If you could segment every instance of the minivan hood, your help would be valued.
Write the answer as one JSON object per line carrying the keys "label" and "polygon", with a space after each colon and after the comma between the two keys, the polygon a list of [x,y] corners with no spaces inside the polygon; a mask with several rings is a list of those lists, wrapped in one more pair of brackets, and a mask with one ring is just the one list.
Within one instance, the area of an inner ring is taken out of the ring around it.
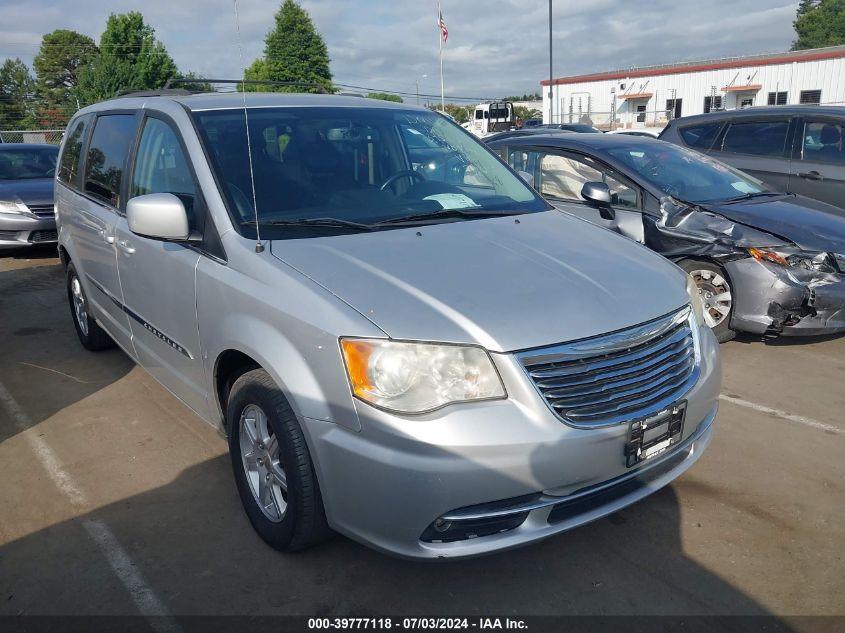
{"label": "minivan hood", "polygon": [[512,351],[594,336],[638,324],[678,309],[688,301],[683,273],[669,262],[635,242],[557,211],[320,238],[272,241],[272,254],[316,282],[370,319],[391,338],[479,344],[493,351]]}
{"label": "minivan hood", "polygon": [[20,198],[23,202],[29,206],[47,206],[53,204],[53,199],[54,182],[53,178],[36,178],[34,179],[6,180],[0,180],[0,199],[10,199]]}
{"label": "minivan hood", "polygon": [[705,207],[727,218],[768,232],[791,241],[801,248],[809,251],[845,253],[845,211],[826,203],[799,196],[787,196],[773,199],[759,198],[731,204],[709,204]]}

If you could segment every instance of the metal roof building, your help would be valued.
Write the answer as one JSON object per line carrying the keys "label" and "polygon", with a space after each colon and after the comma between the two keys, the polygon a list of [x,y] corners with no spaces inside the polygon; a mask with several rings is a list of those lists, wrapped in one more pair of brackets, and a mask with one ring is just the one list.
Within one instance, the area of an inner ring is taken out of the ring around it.
{"label": "metal roof building", "polygon": [[551,83],[552,99],[549,98],[549,80],[542,81],[544,122],[589,122],[603,129],[647,127],[663,127],[669,118],[705,113],[716,109],[731,109],[762,105],[813,104],[845,104],[845,46],[791,52],[689,62],[667,65],[634,68],[554,79]]}

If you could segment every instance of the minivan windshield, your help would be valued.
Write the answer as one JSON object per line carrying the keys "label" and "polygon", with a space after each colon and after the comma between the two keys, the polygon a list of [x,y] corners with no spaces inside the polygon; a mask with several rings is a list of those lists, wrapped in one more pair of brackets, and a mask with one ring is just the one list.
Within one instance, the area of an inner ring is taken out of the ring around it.
{"label": "minivan windshield", "polygon": [[646,181],[667,194],[687,202],[698,203],[721,201],[772,193],[762,182],[703,154],[664,142],[653,142],[618,146],[607,150],[608,154],[626,165]]}
{"label": "minivan windshield", "polygon": [[[543,200],[472,136],[438,113],[373,107],[265,107],[244,109],[199,111],[194,114],[199,131],[241,234],[254,237],[256,214],[263,238],[302,237],[303,228],[320,234],[396,227],[405,224],[422,224],[543,211],[549,208]],[[249,123],[249,144],[247,140],[245,117]],[[250,178],[250,155],[254,180]]]}

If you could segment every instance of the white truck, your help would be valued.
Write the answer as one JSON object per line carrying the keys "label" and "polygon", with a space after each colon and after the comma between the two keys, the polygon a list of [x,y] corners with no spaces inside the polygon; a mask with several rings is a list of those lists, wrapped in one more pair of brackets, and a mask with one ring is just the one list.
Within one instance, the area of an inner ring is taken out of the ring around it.
{"label": "white truck", "polygon": [[488,103],[480,103],[475,108],[474,114],[467,129],[478,137],[483,137],[495,133],[510,130],[515,124],[513,104],[509,102],[492,102]]}

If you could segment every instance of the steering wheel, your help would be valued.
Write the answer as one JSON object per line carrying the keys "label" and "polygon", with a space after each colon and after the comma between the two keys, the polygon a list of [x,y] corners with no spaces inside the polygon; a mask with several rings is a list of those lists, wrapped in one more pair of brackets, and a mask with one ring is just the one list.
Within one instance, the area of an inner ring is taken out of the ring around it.
{"label": "steering wheel", "polygon": [[388,177],[380,187],[380,191],[384,191],[400,178],[407,177],[419,179],[421,181],[425,181],[425,176],[420,172],[412,170],[402,170]]}

